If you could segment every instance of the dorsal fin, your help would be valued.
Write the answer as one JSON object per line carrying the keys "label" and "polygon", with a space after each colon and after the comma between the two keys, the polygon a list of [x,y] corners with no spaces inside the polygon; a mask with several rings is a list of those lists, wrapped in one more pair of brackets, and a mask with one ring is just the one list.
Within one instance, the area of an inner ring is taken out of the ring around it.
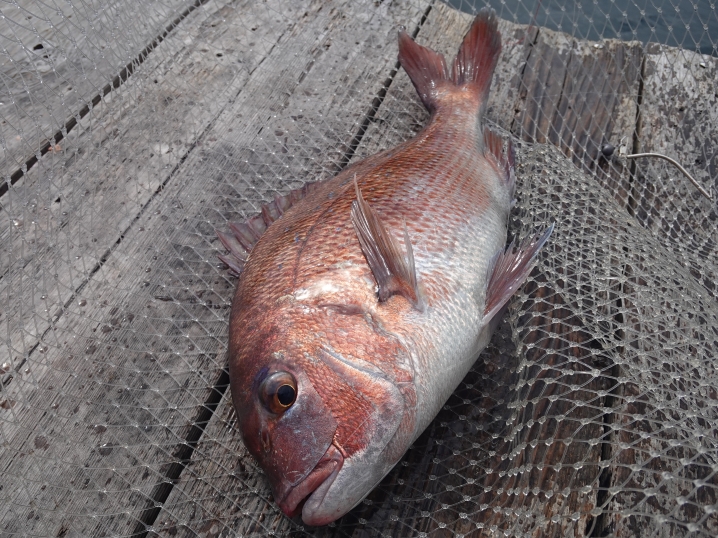
{"label": "dorsal fin", "polygon": [[228,251],[227,255],[218,254],[218,258],[227,265],[231,275],[239,277],[250,252],[268,227],[279,218],[291,207],[315,189],[319,182],[311,182],[284,195],[278,195],[270,202],[261,206],[260,213],[252,216],[242,222],[228,224],[232,234],[216,230],[218,237],[223,245]]}
{"label": "dorsal fin", "polygon": [[412,248],[405,224],[404,233],[404,239],[407,253],[404,258],[396,241],[389,233],[377,214],[363,198],[355,178],[356,199],[352,204],[351,217],[362,251],[379,287],[379,300],[384,301],[395,294],[402,294],[417,310],[423,310],[424,301],[419,289],[416,274]]}

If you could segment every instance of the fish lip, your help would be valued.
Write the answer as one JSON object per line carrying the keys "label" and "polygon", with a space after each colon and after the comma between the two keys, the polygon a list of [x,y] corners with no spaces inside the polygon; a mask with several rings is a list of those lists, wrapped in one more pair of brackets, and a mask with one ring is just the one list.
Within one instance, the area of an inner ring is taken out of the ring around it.
{"label": "fish lip", "polygon": [[287,491],[283,498],[276,503],[288,517],[294,517],[302,507],[304,501],[311,498],[314,504],[319,504],[336,477],[344,462],[344,457],[334,444],[332,443],[313,469],[309,472],[307,476]]}

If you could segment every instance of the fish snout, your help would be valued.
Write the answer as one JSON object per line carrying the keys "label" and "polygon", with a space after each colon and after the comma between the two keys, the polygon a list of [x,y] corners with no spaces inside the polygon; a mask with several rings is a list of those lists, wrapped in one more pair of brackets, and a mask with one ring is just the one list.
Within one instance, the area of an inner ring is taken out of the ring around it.
{"label": "fish snout", "polygon": [[[332,443],[313,469],[298,483],[292,484],[290,480],[282,480],[275,492],[275,497],[279,506],[288,517],[295,517],[306,503],[316,505],[322,504],[323,499],[340,470],[344,462],[344,458],[340,450]],[[304,523],[311,525],[324,525],[334,520],[308,521],[304,518]]]}

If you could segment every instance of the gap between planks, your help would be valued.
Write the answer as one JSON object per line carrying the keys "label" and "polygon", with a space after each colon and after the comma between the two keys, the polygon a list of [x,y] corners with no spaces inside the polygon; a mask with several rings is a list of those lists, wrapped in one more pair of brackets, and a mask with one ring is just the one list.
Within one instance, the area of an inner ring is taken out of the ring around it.
{"label": "gap between planks", "polygon": [[[112,258],[116,257],[116,253],[118,252],[119,248],[117,249],[116,249],[112,256],[109,257]],[[142,219],[147,220],[149,217],[147,212],[145,212],[145,216],[141,218],[144,218]],[[192,159],[195,161],[200,161],[203,159],[200,157],[198,158]],[[391,64],[392,65],[394,65],[395,61],[392,57]],[[210,387],[212,383],[211,382],[207,385],[204,386],[206,387]],[[312,34],[316,36],[317,35],[315,31],[313,31]],[[372,78],[371,76],[372,80],[376,80],[373,76]],[[199,405],[202,406],[202,404],[203,403],[199,402]],[[262,81],[261,81],[257,83],[260,84],[261,84]],[[278,96],[273,96],[273,98],[276,98]],[[365,101],[363,100],[360,102],[364,103]],[[40,427],[38,430],[41,431],[42,431]],[[121,248],[125,248],[123,247],[125,246],[121,246]],[[42,372],[37,372],[38,374]],[[132,227],[135,228],[136,228],[136,226]],[[364,106],[362,103],[362,107]],[[297,68],[300,67],[299,65]],[[155,200],[156,198],[152,199]],[[376,47],[371,47],[374,48]],[[386,72],[385,70],[384,72]],[[220,149],[222,149],[221,147]],[[123,244],[124,245],[124,241]],[[164,472],[163,474],[165,474]],[[315,68],[316,70],[316,67]],[[231,129],[230,130],[231,132]],[[186,165],[185,166],[186,168]],[[124,271],[123,272],[124,274]]]}
{"label": "gap between planks", "polygon": [[7,193],[9,187],[18,181],[37,163],[39,158],[47,154],[52,147],[64,139],[93,108],[97,106],[104,97],[121,86],[147,58],[158,45],[186,18],[199,7],[206,3],[210,0],[195,0],[194,4],[188,7],[167,25],[160,34],[150,41],[138,55],[125,65],[113,79],[108,83],[91,99],[89,104],[85,104],[79,111],[66,120],[62,128],[54,133],[51,139],[40,145],[39,152],[24,160],[24,164],[9,175],[9,180],[7,179],[0,184],[0,198]]}

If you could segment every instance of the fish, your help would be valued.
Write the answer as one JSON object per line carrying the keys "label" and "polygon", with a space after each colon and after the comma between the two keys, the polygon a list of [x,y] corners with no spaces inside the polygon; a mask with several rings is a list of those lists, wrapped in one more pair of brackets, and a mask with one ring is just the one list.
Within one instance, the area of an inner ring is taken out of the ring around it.
{"label": "fish", "polygon": [[485,348],[511,296],[526,279],[554,226],[506,247],[508,218],[515,191],[515,149],[483,124],[489,89],[502,46],[495,12],[482,9],[472,23],[450,67],[443,55],[416,43],[404,30],[399,33],[399,60],[431,116],[426,126],[412,139],[349,166],[328,181],[312,183],[268,203],[259,215],[218,234],[229,254],[219,256],[239,278],[230,313],[228,354],[231,393],[244,445],[266,474],[276,503],[289,518],[300,515],[305,525],[326,525],[350,511],[383,479],[436,415]]}

